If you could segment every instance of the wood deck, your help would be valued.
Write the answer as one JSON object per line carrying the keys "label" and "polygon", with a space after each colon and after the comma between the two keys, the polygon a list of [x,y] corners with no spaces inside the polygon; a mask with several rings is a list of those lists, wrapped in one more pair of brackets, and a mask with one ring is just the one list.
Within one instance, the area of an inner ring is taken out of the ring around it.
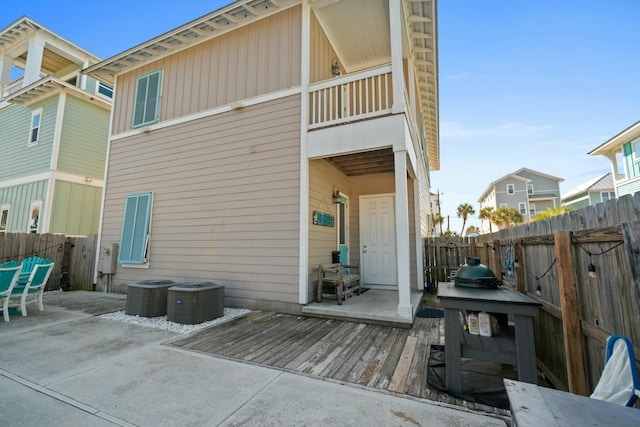
{"label": "wood deck", "polygon": [[452,404],[500,415],[508,415],[508,411],[480,404],[464,401],[430,387],[427,381],[427,366],[431,344],[444,344],[444,318],[417,318],[413,327],[409,329],[266,312],[253,312],[245,316],[174,341],[170,345],[223,357],[285,370],[409,395]]}

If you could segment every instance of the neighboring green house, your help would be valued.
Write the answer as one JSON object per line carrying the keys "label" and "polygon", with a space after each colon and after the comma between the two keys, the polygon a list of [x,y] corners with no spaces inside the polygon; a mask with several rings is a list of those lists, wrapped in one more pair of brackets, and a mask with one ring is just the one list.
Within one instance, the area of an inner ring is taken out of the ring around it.
{"label": "neighboring green house", "polygon": [[63,233],[69,235],[97,234],[100,213],[112,91],[110,87],[80,74],[81,69],[100,61],[100,59],[28,18],[22,17],[0,31],[0,148],[3,154],[0,158],[0,232]]}
{"label": "neighboring green house", "polygon": [[617,197],[629,194],[631,195],[640,190],[640,120],[588,153],[593,156],[598,155],[603,155],[611,161],[612,169],[613,183]]}
{"label": "neighboring green house", "polygon": [[569,210],[575,210],[605,202],[616,197],[613,182],[613,178],[611,173],[607,173],[580,185],[571,190],[562,197],[562,202]]}
{"label": "neighboring green house", "polygon": [[[490,183],[487,188],[478,200],[480,208],[491,207],[496,211],[504,207],[512,207],[518,209],[526,222],[533,218],[539,213],[549,208],[554,208],[561,205],[559,184],[563,179],[526,168],[522,168]],[[500,224],[493,224],[491,229],[488,221],[482,220],[481,233],[488,233],[490,229],[494,230],[500,229]]]}

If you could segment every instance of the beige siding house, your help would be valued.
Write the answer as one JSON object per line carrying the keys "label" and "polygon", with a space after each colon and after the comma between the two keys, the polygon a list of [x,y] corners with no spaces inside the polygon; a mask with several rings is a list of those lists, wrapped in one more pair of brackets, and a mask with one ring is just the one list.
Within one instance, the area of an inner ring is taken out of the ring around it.
{"label": "beige siding house", "polygon": [[[139,280],[212,281],[225,286],[225,305],[322,315],[322,309],[338,307],[335,300],[315,302],[318,266],[332,261],[332,252],[339,251],[341,263],[360,264],[365,293],[340,305],[345,317],[412,323],[423,284],[421,238],[429,234],[429,169],[439,168],[436,1],[372,0],[239,0],[84,70],[86,74],[115,87],[99,245],[103,254],[118,246],[116,270],[96,265],[96,283],[121,289]],[[355,313],[355,300],[381,301],[364,312]]]}

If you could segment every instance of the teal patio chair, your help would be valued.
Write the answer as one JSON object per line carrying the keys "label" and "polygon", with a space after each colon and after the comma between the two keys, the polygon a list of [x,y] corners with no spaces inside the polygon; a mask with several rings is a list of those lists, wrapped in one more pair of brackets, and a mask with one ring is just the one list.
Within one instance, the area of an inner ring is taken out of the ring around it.
{"label": "teal patio chair", "polygon": [[2,302],[2,309],[5,323],[9,321],[9,303],[12,292],[17,282],[21,267],[16,261],[0,265],[0,299]]}
{"label": "teal patio chair", "polygon": [[34,256],[23,259],[21,265],[22,269],[21,270],[19,282],[23,284],[27,281],[33,269],[36,264],[45,264],[53,262],[48,258],[44,259],[37,256]]}
{"label": "teal patio chair", "polygon": [[38,305],[39,311],[43,311],[43,304],[42,299],[45,287],[55,264],[56,263],[51,262],[46,264],[35,264],[31,273],[24,284],[20,281],[14,288],[10,298],[13,299],[20,299],[19,304],[15,303],[12,305],[9,301],[9,307],[19,307],[22,316],[27,316],[26,305],[29,303],[35,303]]}

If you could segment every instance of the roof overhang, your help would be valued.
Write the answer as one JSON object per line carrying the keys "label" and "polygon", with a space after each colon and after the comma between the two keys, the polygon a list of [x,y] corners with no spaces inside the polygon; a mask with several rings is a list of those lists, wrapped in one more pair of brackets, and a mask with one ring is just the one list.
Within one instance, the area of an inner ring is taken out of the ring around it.
{"label": "roof overhang", "polygon": [[616,135],[591,151],[586,154],[593,156],[598,155],[607,156],[614,152],[619,151],[622,145],[635,139],[636,138],[640,137],[640,120]]}
{"label": "roof overhang", "polygon": [[239,0],[206,15],[189,22],[181,26],[85,69],[83,72],[103,82],[113,86],[117,75],[138,68],[169,55],[188,48],[288,8],[301,3],[301,0]]}
{"label": "roof overhang", "polygon": [[100,96],[91,94],[72,85],[54,77],[49,76],[35,82],[9,96],[3,100],[14,104],[20,104],[28,106],[32,104],[64,90],[71,92],[75,96],[82,98],[106,109],[111,109],[111,101]]}
{"label": "roof overhang", "polygon": [[427,139],[427,146],[430,168],[434,170],[440,170],[439,129],[438,54],[437,31],[437,9],[435,0],[404,0],[404,9],[405,27],[409,41],[408,46],[409,54],[412,59],[417,90],[418,102],[424,121],[424,132]]}
{"label": "roof overhang", "polygon": [[5,54],[22,45],[35,33],[39,31],[46,33],[47,40],[58,46],[65,46],[65,49],[92,62],[99,62],[101,59],[72,42],[62,37],[40,24],[25,16],[23,16],[0,31],[0,55]]}

